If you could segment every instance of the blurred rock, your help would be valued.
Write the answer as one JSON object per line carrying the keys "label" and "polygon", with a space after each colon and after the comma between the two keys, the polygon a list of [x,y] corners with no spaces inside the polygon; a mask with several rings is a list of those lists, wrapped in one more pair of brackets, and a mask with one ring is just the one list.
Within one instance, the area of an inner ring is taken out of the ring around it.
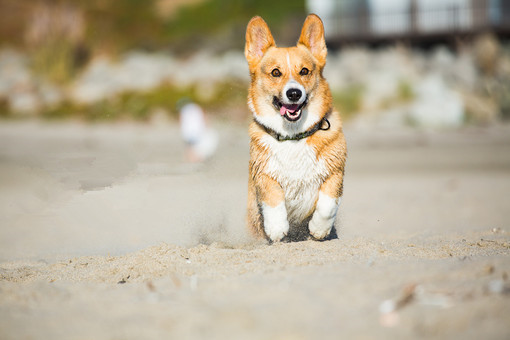
{"label": "blurred rock", "polygon": [[49,107],[55,106],[62,102],[64,98],[63,90],[60,88],[48,82],[41,81],[39,85],[39,95],[42,105]]}
{"label": "blurred rock", "polygon": [[157,107],[152,110],[151,111],[149,116],[150,118],[149,122],[153,125],[156,126],[161,126],[165,127],[169,125],[171,123],[170,114],[165,108],[159,107]]}
{"label": "blurred rock", "polygon": [[382,110],[365,112],[362,113],[353,118],[349,125],[350,129],[360,131],[370,131],[374,129],[380,129],[382,130],[406,127],[409,125],[409,105],[401,105]]}
{"label": "blurred rock", "polygon": [[48,82],[43,80],[36,76],[30,71],[28,58],[22,53],[12,50],[5,49],[0,51],[0,99],[6,102],[9,109],[12,113],[20,115],[35,115],[43,106],[50,106],[58,104],[63,98],[62,90]]}
{"label": "blurred rock", "polygon": [[497,73],[497,78],[502,79],[510,80],[510,57],[509,53],[502,54],[498,61],[497,70],[496,75]]}
{"label": "blurred rock", "polygon": [[127,91],[147,91],[155,87],[168,80],[172,72],[176,67],[172,58],[163,55],[140,53],[135,52],[127,54],[119,63],[114,63],[107,58],[102,57],[94,59],[89,66],[83,73],[74,83],[71,88],[71,98],[76,101],[82,103],[92,103],[106,98],[110,98],[120,93]]}
{"label": "blurred rock", "polygon": [[494,102],[500,115],[502,119],[510,118],[510,79],[495,79],[491,78],[489,79],[484,79],[480,81],[481,85],[481,90],[478,95],[482,96]]}
{"label": "blurred rock", "polygon": [[462,88],[473,90],[476,88],[480,75],[476,68],[475,62],[472,54],[462,51],[456,59],[450,70],[451,82]]}
{"label": "blurred rock", "polygon": [[449,72],[456,61],[456,59],[452,52],[445,46],[437,46],[432,53],[430,60],[430,68],[442,74]]}
{"label": "blurred rock", "polygon": [[199,53],[187,60],[177,60],[168,55],[153,53],[132,52],[125,55],[119,62],[115,63],[106,58],[96,58],[76,81],[72,86],[71,95],[72,99],[82,103],[90,103],[114,96],[125,91],[148,91],[166,82],[172,82],[176,85],[183,88],[199,84],[201,93],[206,99],[215,95],[214,86],[218,83],[230,79],[248,80],[248,69],[243,54],[239,52],[231,52],[218,57],[205,53]]}
{"label": "blurred rock", "polygon": [[366,110],[374,110],[379,109],[385,100],[396,96],[399,82],[398,75],[389,70],[374,72],[369,75],[365,84],[362,107]]}
{"label": "blurred rock", "polygon": [[493,75],[495,71],[498,60],[500,50],[500,46],[499,42],[495,36],[491,34],[485,34],[476,38],[473,47],[473,52],[478,68],[484,73],[489,75]]}
{"label": "blurred rock", "polygon": [[462,96],[464,104],[466,113],[466,118],[470,123],[483,124],[489,124],[494,122],[498,119],[499,111],[497,106],[495,100],[487,97],[483,97],[479,95],[472,93],[467,93]]}
{"label": "blurred rock", "polygon": [[325,76],[334,92],[339,92],[349,87],[356,86],[361,86],[363,89],[362,110],[368,111],[380,109],[386,103],[398,96],[399,85],[403,82],[412,83],[418,78],[418,68],[415,62],[415,58],[408,50],[398,47],[394,47],[381,50],[371,51],[361,48],[347,49],[337,54],[331,54],[328,58],[328,63],[325,70]]}
{"label": "blurred rock", "polygon": [[26,69],[27,58],[23,55],[13,50],[2,50],[0,53],[0,96],[7,97],[14,87],[22,86],[28,83],[30,77]]}
{"label": "blurred rock", "polygon": [[13,50],[2,50],[0,53],[0,97],[6,101],[9,110],[18,113],[27,114],[35,112],[38,106],[37,100],[32,93],[33,83],[32,77],[27,68],[27,59],[24,55]]}
{"label": "blurred rock", "polygon": [[371,59],[370,53],[367,49],[361,48],[353,48],[344,50],[340,53],[335,54],[331,52],[328,56],[328,60],[324,72],[324,74],[330,85],[335,90],[347,87],[348,85],[363,83],[369,70]]}
{"label": "blurred rock", "polygon": [[495,97],[496,97],[500,113],[502,118],[506,119],[510,118],[510,51],[505,51],[500,57],[498,63],[496,75],[496,80],[498,84]]}
{"label": "blurred rock", "polygon": [[[410,124],[428,127],[452,127],[461,125],[467,120],[474,123],[485,124],[510,116],[510,52],[490,35],[478,38],[474,47],[466,47],[455,53],[444,46],[439,46],[431,52],[412,50],[401,46],[372,49],[356,47],[330,52],[324,73],[339,107],[351,107],[350,114],[360,109],[367,117],[364,124],[389,127]],[[191,89],[198,100],[210,101],[220,94],[228,100],[230,93],[225,96],[225,85],[233,81],[248,84],[249,80],[248,68],[242,51],[232,51],[219,55],[204,51],[185,59],[177,59],[168,54],[134,51],[113,59],[105,57],[96,57],[88,65],[69,85],[56,85],[33,73],[30,67],[30,60],[25,54],[10,50],[0,50],[0,102],[14,113],[22,115],[36,114],[40,111],[57,106],[63,102],[79,103],[87,105],[100,101],[113,98],[127,92],[148,92],[168,83],[187,93]],[[239,98],[239,90],[235,89],[231,92]],[[248,115],[247,109],[238,109]]]}
{"label": "blurred rock", "polygon": [[37,97],[34,93],[30,91],[20,92],[14,93],[9,96],[9,102],[8,100],[9,109],[14,113],[20,115],[31,115],[36,113],[40,108],[40,103]]}
{"label": "blurred rock", "polygon": [[427,68],[427,72],[435,72],[441,74],[444,78],[446,82],[457,87],[471,90],[475,88],[479,75],[475,63],[473,55],[469,51],[463,50],[458,54],[456,55],[444,46],[440,46],[433,51]]}
{"label": "blurred rock", "polygon": [[172,76],[172,78],[177,85],[188,86],[205,82],[212,84],[216,84],[224,81],[228,79],[248,81],[249,77],[248,67],[243,53],[239,52],[228,52],[221,56],[215,56],[207,52],[203,52],[195,55],[191,58],[187,60],[181,61]]}
{"label": "blurred rock", "polygon": [[426,77],[418,83],[415,90],[417,96],[415,102],[410,106],[409,117],[412,124],[422,127],[431,128],[458,127],[464,123],[464,109],[462,99],[458,93],[448,88],[442,77],[437,74],[433,74]]}

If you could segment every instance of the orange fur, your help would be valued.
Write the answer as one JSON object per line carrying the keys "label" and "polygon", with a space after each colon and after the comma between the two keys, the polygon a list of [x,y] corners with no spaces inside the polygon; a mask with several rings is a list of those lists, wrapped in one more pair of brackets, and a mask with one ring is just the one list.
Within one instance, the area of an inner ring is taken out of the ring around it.
{"label": "orange fur", "polygon": [[[249,188],[247,222],[249,228],[255,236],[270,238],[264,218],[263,209],[268,209],[267,216],[278,216],[270,209],[282,209],[280,204],[285,203],[286,209],[300,210],[299,203],[295,203],[295,197],[289,197],[291,193],[300,193],[300,185],[305,190],[316,187],[315,197],[310,208],[305,205],[298,221],[291,221],[289,229],[298,227],[292,224],[306,224],[316,212],[319,191],[334,201],[342,195],[343,187],[343,176],[346,157],[346,147],[339,113],[333,109],[331,94],[327,83],[322,74],[326,61],[327,50],[324,40],[324,30],[320,18],[312,14],[306,18],[297,46],[285,48],[277,48],[267,25],[261,17],[254,17],[247,26],[245,54],[249,65],[251,79],[248,102],[255,118],[249,129],[250,139]],[[272,105],[273,98],[281,97],[283,89],[290,82],[297,84],[305,91],[307,98],[300,121],[288,123]],[[324,118],[330,123],[330,129],[320,129],[304,138],[304,144],[296,140],[276,142],[267,132],[274,129],[277,133],[293,135],[310,130],[310,126],[321,126]],[[303,167],[297,162],[299,174],[303,173],[303,180],[290,172],[295,169],[287,169],[282,152],[288,149],[298,157],[304,157]],[[279,241],[279,236],[292,234],[292,230],[286,231],[282,226],[283,231],[275,234],[273,241]],[[282,74],[274,77],[271,72],[277,68]],[[299,73],[305,68],[310,72],[306,74]],[[309,155],[314,155],[315,159],[311,160]],[[266,125],[260,121],[271,122]]]}

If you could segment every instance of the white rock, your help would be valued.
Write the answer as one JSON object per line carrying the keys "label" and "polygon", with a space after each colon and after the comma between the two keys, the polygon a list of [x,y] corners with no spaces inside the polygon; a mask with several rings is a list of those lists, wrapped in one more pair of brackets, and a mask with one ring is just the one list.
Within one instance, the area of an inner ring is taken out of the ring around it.
{"label": "white rock", "polygon": [[47,82],[43,82],[39,85],[38,92],[39,96],[42,106],[54,106],[59,104],[64,98],[62,90],[58,87],[51,84]]}
{"label": "white rock", "polygon": [[71,90],[71,98],[76,101],[84,103],[90,103],[115,96],[120,93],[128,91],[148,91],[166,82],[171,82],[182,88],[198,84],[203,88],[207,89],[207,96],[215,95],[214,88],[217,83],[232,79],[238,79],[242,81],[247,81],[249,76],[247,65],[243,54],[239,52],[230,52],[218,57],[205,52],[199,53],[186,60],[177,60],[168,55],[153,53],[132,52],[127,54],[118,62],[114,62],[106,58],[96,58],[73,84]]}
{"label": "white rock", "polygon": [[10,95],[8,103],[9,103],[9,110],[17,114],[28,115],[35,114],[40,108],[40,103],[39,99],[33,92],[29,91],[22,92],[16,93]]}
{"label": "white rock", "polygon": [[462,100],[459,94],[447,87],[441,76],[436,74],[432,74],[423,79],[417,86],[415,90],[417,97],[415,102],[411,105],[409,115],[411,121],[417,126],[431,128],[454,127],[458,127],[462,125],[464,121],[464,109]]}

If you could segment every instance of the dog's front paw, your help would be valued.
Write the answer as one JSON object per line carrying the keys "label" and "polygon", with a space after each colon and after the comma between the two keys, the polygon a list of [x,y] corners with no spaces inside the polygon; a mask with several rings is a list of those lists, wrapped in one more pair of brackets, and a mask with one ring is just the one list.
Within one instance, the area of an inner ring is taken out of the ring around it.
{"label": "dog's front paw", "polygon": [[330,233],[332,229],[336,216],[339,204],[340,198],[332,198],[320,192],[317,204],[316,209],[309,223],[309,229],[310,233],[314,238],[318,240],[322,240],[326,238]]}
{"label": "dog's front paw", "polygon": [[312,218],[312,219],[309,224],[309,229],[310,233],[314,239],[318,240],[322,240],[326,238],[330,233],[332,229],[333,225],[333,223],[328,220],[318,219]]}
{"label": "dog's front paw", "polygon": [[265,230],[268,237],[272,242],[276,242],[281,241],[286,237],[289,229],[288,222],[287,225],[283,225],[282,227],[278,228],[273,227],[267,228]]}
{"label": "dog's front paw", "polygon": [[262,205],[262,209],[264,221],[264,229],[266,234],[271,241],[275,242],[280,241],[288,234],[289,228],[289,224],[287,218],[287,213],[286,208],[283,202],[276,206],[277,207],[272,207],[263,203]]}

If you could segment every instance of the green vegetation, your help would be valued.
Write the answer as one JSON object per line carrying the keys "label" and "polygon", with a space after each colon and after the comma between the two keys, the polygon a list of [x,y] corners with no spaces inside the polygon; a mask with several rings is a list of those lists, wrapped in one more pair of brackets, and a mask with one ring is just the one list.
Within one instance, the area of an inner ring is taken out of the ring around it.
{"label": "green vegetation", "polygon": [[165,0],[61,0],[43,1],[21,0],[8,2],[2,5],[4,10],[0,12],[0,37],[1,45],[6,44],[27,50],[31,55],[32,68],[35,72],[52,81],[60,84],[68,82],[76,75],[92,56],[105,53],[114,56],[132,49],[159,50],[169,50],[179,54],[189,54],[199,49],[209,48],[214,51],[222,51],[233,48],[242,49],[244,44],[244,33],[247,22],[253,15],[260,15],[264,17],[275,32],[285,40],[286,32],[292,32],[291,39],[296,40],[300,24],[294,18],[303,19],[305,8],[304,0],[289,1],[259,0],[208,0],[174,3],[170,0],[165,1],[171,6],[171,15],[165,15],[159,5]]}
{"label": "green vegetation", "polygon": [[411,85],[408,81],[401,80],[398,85],[397,92],[397,99],[402,102],[407,102],[411,101],[415,98],[415,94]]}
{"label": "green vegetation", "polygon": [[73,46],[65,41],[61,40],[54,40],[34,48],[31,55],[32,69],[38,74],[40,74],[52,81],[61,84],[70,81],[75,74],[77,70],[73,57]]}
{"label": "green vegetation", "polygon": [[155,48],[162,47],[165,42],[164,22],[157,15],[155,8],[155,0],[147,0],[143,1],[135,0],[67,0],[66,2],[77,6],[84,11],[86,19],[86,35],[85,44],[89,49],[96,50],[105,50],[111,53],[116,53],[135,48]]}
{"label": "green vegetation", "polygon": [[0,98],[0,119],[6,118],[9,117],[10,112],[8,107],[8,103],[6,99],[4,98]]}
{"label": "green vegetation", "polygon": [[[242,47],[244,43],[245,28],[248,21],[255,15],[262,16],[271,27],[276,36],[285,40],[291,39],[296,40],[302,21],[297,26],[293,25],[294,16],[303,21],[305,10],[304,0],[292,1],[258,0],[207,0],[192,6],[181,7],[174,19],[164,23],[165,38],[172,43],[181,46],[192,48],[199,44],[204,45],[211,36],[215,37],[212,45],[209,41],[209,47],[219,44],[225,47]],[[285,37],[290,30],[294,36]],[[289,26],[294,29],[289,30]]]}
{"label": "green vegetation", "polygon": [[[24,50],[30,55],[30,66],[37,75],[64,89],[90,60],[93,56],[105,54],[114,57],[131,50],[166,50],[182,56],[203,49],[218,52],[234,48],[239,50],[243,48],[245,29],[248,20],[255,15],[263,16],[275,34],[284,42],[296,40],[305,12],[304,0],[289,1],[259,0],[198,0],[192,1],[154,0],[57,0],[43,1],[22,0],[3,3],[4,11],[0,11],[0,43]],[[41,116],[49,118],[79,117],[88,120],[124,119],[146,120],[155,108],[161,107],[170,112],[175,111],[175,102],[182,97],[188,97],[211,110],[223,111],[240,104],[244,107],[246,100],[246,85],[230,81],[216,86],[208,99],[198,95],[195,87],[184,89],[169,83],[145,93],[124,93],[113,98],[89,105],[76,104],[69,99],[57,106],[42,109]],[[1,116],[10,116],[6,103],[0,103]],[[171,13],[163,13],[162,4],[169,6]]]}
{"label": "green vegetation", "polygon": [[335,106],[341,113],[342,117],[347,118],[358,112],[361,108],[363,93],[363,87],[360,85],[353,85],[346,88],[341,91],[333,93],[333,98]]}
{"label": "green vegetation", "polygon": [[[165,48],[185,52],[190,49],[207,46],[213,48],[217,46],[242,48],[245,28],[249,19],[255,15],[263,16],[274,31],[285,36],[287,32],[292,32],[292,39],[297,39],[296,32],[299,32],[299,24],[295,19],[303,20],[305,9],[304,0],[287,1],[279,0],[211,0],[193,1],[188,4],[182,0],[182,5],[170,3],[172,9],[170,15],[164,15],[158,5],[162,0],[56,0],[43,2],[28,0],[21,0],[3,3],[4,11],[0,11],[0,41],[19,47],[25,47],[31,43],[27,38],[27,32],[33,32],[36,36],[45,35],[55,35],[53,28],[63,22],[83,24],[83,33],[74,46],[90,53],[103,52],[114,54],[135,48],[154,49]],[[40,11],[46,11],[50,18],[46,23]],[[78,17],[70,17],[71,13]]]}
{"label": "green vegetation", "polygon": [[381,103],[381,109],[385,109],[403,104],[410,102],[415,98],[415,94],[412,87],[410,83],[404,80],[400,80],[397,87],[396,92],[393,96],[384,99]]}
{"label": "green vegetation", "polygon": [[177,111],[176,108],[177,101],[182,98],[188,98],[201,105],[209,112],[216,112],[220,115],[226,110],[243,105],[246,99],[246,84],[238,82],[225,82],[215,86],[214,91],[214,95],[209,99],[200,98],[196,87],[180,88],[172,84],[165,84],[147,92],[127,92],[110,99],[106,99],[89,105],[77,104],[68,101],[64,102],[57,106],[46,110],[41,113],[43,117],[51,119],[61,119],[73,117],[77,117],[87,121],[103,121],[124,119],[129,120],[146,121],[150,118],[155,109],[161,108],[166,110],[172,117],[176,118]]}

